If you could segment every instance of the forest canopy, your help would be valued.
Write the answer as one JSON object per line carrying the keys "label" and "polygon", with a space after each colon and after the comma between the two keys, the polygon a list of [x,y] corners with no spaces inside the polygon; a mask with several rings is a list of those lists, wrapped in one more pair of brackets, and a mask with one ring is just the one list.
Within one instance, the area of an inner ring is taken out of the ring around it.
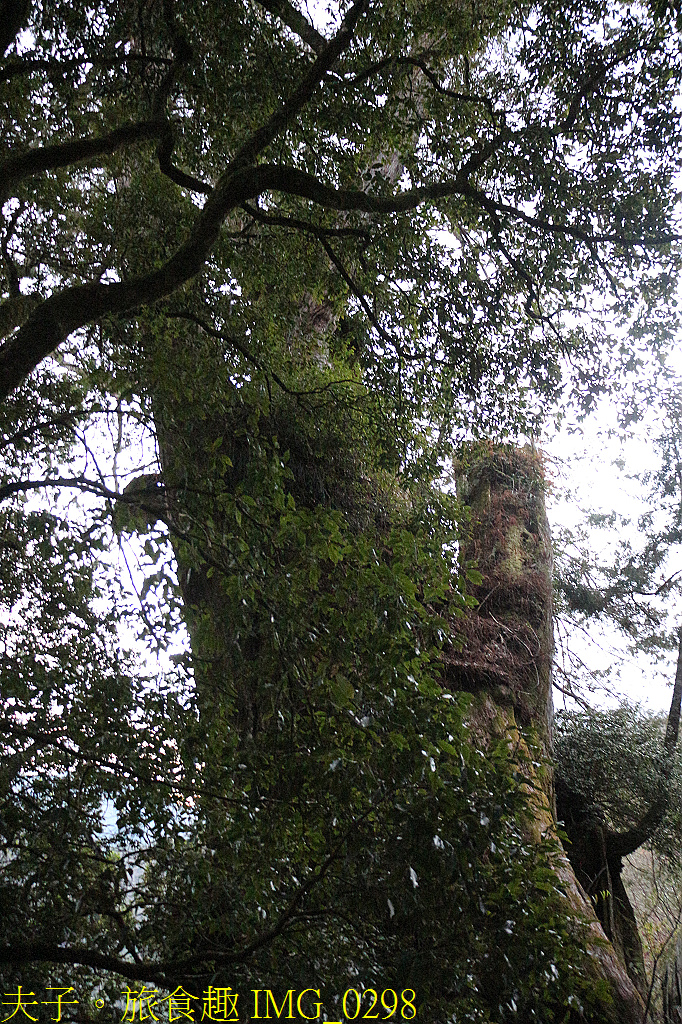
{"label": "forest canopy", "polygon": [[[284,0],[110,0],[88,4],[0,2],[2,265],[0,587],[2,641],[0,967],[5,993],[72,987],[81,1000],[71,1019],[122,1019],[124,987],[186,992],[200,1019],[202,991],[320,989],[328,1015],[348,988],[402,992],[394,1014],[426,1020],[569,1020],[603,997],[580,973],[581,934],[562,907],[551,838],[531,841],[525,770],[535,762],[533,740],[479,742],[472,728],[472,695],[447,684],[442,665],[482,575],[457,553],[470,516],[442,479],[472,440],[517,442],[570,403],[581,415],[647,367],[661,373],[676,327],[681,165],[679,12],[660,3],[343,2],[322,11]],[[161,660],[143,656],[131,633]]]}

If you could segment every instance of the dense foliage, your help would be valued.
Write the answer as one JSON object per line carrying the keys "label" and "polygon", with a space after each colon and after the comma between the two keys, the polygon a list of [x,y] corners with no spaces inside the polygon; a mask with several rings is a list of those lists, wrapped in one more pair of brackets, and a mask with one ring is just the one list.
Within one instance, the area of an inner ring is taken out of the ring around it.
{"label": "dense foliage", "polygon": [[[476,570],[457,563],[458,503],[432,485],[448,456],[471,435],[512,435],[533,428],[566,391],[581,408],[668,341],[678,259],[675,182],[682,143],[675,104],[682,68],[672,11],[586,0],[557,4],[343,3],[316,21],[287,1],[2,4],[10,28],[0,66],[2,248],[0,593],[2,633],[0,966],[5,993],[73,983],[85,1013],[120,1019],[122,982],[199,995],[210,986],[321,989],[328,1014],[347,987],[415,990],[420,1020],[566,1020],[603,994],[580,979],[581,936],[558,892],[550,845],[532,841],[527,787],[509,743],[472,739],[470,697],[445,688],[440,655]],[[117,568],[138,558],[136,603],[117,578]],[[151,650],[172,653],[154,669],[130,639],[132,629]]]}
{"label": "dense foliage", "polygon": [[[612,830],[622,832],[635,826],[650,807],[661,798],[660,789],[665,757],[664,744],[665,724],[659,717],[646,714],[636,707],[626,703],[613,710],[592,710],[588,712],[559,712],[556,721],[555,756],[559,777],[582,802],[582,813],[602,822]],[[680,751],[675,755],[675,767],[666,780],[667,811],[651,837],[649,844],[673,866],[679,866],[681,822],[680,815]]]}

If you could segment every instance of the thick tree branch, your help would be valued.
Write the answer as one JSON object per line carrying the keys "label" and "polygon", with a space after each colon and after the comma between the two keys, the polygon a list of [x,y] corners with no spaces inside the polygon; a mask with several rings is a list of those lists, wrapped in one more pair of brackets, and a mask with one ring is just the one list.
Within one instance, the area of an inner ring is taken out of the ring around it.
{"label": "thick tree branch", "polygon": [[679,646],[675,680],[669,713],[664,744],[666,755],[672,757],[678,741],[681,709],[682,711],[682,628],[678,632]]}
{"label": "thick tree branch", "polygon": [[[186,241],[163,267],[139,278],[112,284],[91,283],[57,292],[36,309],[23,326],[0,350],[0,400],[10,393],[44,357],[53,352],[68,335],[105,315],[125,312],[169,295],[201,270],[219,235],[222,222],[231,210],[269,190],[278,191],[310,200],[323,208],[346,212],[355,211],[372,214],[389,214],[413,210],[423,202],[459,195],[468,197],[493,215],[506,214],[545,232],[576,238],[590,244],[600,242],[631,246],[663,244],[682,237],[670,234],[635,237],[616,234],[593,235],[572,225],[549,222],[492,199],[469,183],[469,175],[476,172],[500,144],[500,136],[479,148],[469,157],[455,177],[388,196],[378,196],[359,190],[335,189],[298,168],[276,165],[242,166],[245,155],[266,145],[265,136],[257,131],[224,173],[209,196]],[[268,121],[284,124],[287,118],[281,112]],[[296,95],[302,104],[306,90],[298,89]],[[282,109],[293,109],[286,103]]]}
{"label": "thick tree branch", "polygon": [[317,238],[340,237],[354,237],[361,238],[368,242],[371,238],[371,232],[366,228],[339,227],[331,228],[322,226],[306,221],[295,218],[268,214],[249,203],[244,203],[241,208],[260,224],[287,228],[296,231],[303,231],[311,234]]}
{"label": "thick tree branch", "polygon": [[416,67],[421,70],[436,92],[447,97],[463,102],[485,106],[494,121],[495,111],[491,99],[485,96],[450,89],[442,85],[435,74],[428,66],[424,58],[412,55],[403,56],[390,56],[374,63],[353,76],[351,80],[352,84],[359,84],[386,68],[400,66]]}
{"label": "thick tree branch", "polygon": [[0,398],[5,397],[48,355],[70,334],[106,315],[125,312],[169,295],[200,271],[218,237],[222,221],[230,210],[258,194],[258,183],[252,171],[248,169],[237,174],[220,189],[214,191],[196,220],[188,239],[165,265],[146,275],[123,282],[108,284],[94,282],[65,289],[52,295],[37,308],[19,330],[0,350]]}
{"label": "thick tree branch", "polygon": [[52,487],[58,487],[73,488],[98,495],[114,501],[120,501],[135,504],[141,504],[145,495],[125,495],[109,489],[97,481],[89,479],[84,476],[77,477],[48,477],[36,480],[32,479],[26,480],[22,479],[13,481],[0,487],[0,501],[16,493],[20,493]]}
{"label": "thick tree branch", "polygon": [[654,233],[650,235],[630,235],[615,233],[593,233],[588,230],[571,224],[554,222],[528,214],[518,208],[491,199],[483,193],[472,189],[482,206],[491,212],[506,214],[546,233],[571,237],[583,242],[590,246],[597,243],[620,245],[630,247],[638,246],[647,247],[663,245],[677,241],[682,241],[682,234],[674,233]]}
{"label": "thick tree branch", "polygon": [[328,42],[300,12],[285,0],[258,0],[259,5],[277,17],[305,42],[315,53],[320,54]]}
{"label": "thick tree branch", "polygon": [[370,0],[356,0],[355,4],[351,7],[336,34],[320,54],[291,96],[260,128],[256,129],[235,155],[226,173],[231,174],[239,167],[245,164],[252,164],[265,147],[271,143],[277,136],[308,102],[327,73],[349,44],[353,36],[358,20],[369,5]]}
{"label": "thick tree branch", "polygon": [[[278,168],[254,168],[249,166],[258,155],[299,112],[306,105],[330,67],[351,41],[356,24],[370,0],[358,0],[346,16],[339,30],[287,101],[243,144],[209,196],[185,243],[163,267],[137,279],[106,285],[94,282],[57,292],[45,301],[0,351],[0,400],[12,390],[71,333],[107,314],[124,312],[168,295],[200,271],[219,235],[221,224],[231,209],[257,197],[264,189],[277,186]],[[75,159],[85,159],[93,153],[75,150]],[[77,140],[80,145],[92,145],[95,140]],[[166,121],[161,121],[161,130],[166,131]],[[8,165],[14,167],[12,159],[5,164],[6,174]],[[157,122],[147,122],[150,129]],[[66,162],[60,159],[57,167]]]}
{"label": "thick tree branch", "polygon": [[78,138],[57,144],[43,147],[37,147],[19,155],[11,157],[0,164],[0,198],[3,202],[8,198],[12,187],[19,181],[36,173],[63,167],[115,152],[122,147],[161,135],[166,129],[166,122],[162,119],[153,119],[124,125],[103,136]]}
{"label": "thick tree branch", "polygon": [[157,149],[157,154],[159,162],[159,168],[163,174],[179,186],[201,194],[209,195],[212,190],[212,186],[195,177],[184,172],[171,163],[171,158],[174,147],[174,138],[170,123],[168,123]]}
{"label": "thick tree branch", "polygon": [[30,75],[38,71],[45,71],[50,78],[63,76],[77,68],[86,65],[97,69],[122,66],[128,64],[161,65],[168,65],[173,62],[173,58],[135,53],[124,53],[109,57],[82,56],[69,60],[40,59],[27,56],[9,58],[0,69],[0,81],[8,81],[23,75]]}
{"label": "thick tree branch", "polygon": [[407,212],[416,209],[422,202],[458,195],[468,195],[478,200],[478,191],[469,184],[467,178],[469,168],[454,177],[387,196],[379,196],[360,190],[336,189],[323,183],[308,173],[292,167],[276,165],[261,165],[254,174],[258,176],[262,184],[259,193],[269,190],[277,191],[307,199],[324,208],[344,212],[355,211],[372,214],[385,214]]}
{"label": "thick tree branch", "polygon": [[[176,80],[179,70],[193,58],[193,51],[188,39],[179,26],[172,0],[164,0],[163,6],[164,18],[171,36],[174,58],[164,76],[153,102],[153,117],[161,119],[167,118],[167,103]],[[171,122],[167,120],[166,127],[161,136],[157,150],[160,171],[181,187],[207,195],[211,192],[212,186],[182,171],[172,163],[171,158],[175,143]]]}
{"label": "thick tree branch", "polygon": [[18,966],[22,964],[44,962],[88,966],[95,969],[115,973],[129,980],[146,982],[150,981],[164,988],[172,989],[171,979],[160,969],[152,965],[122,959],[118,957],[92,952],[82,947],[68,947],[45,943],[18,944],[0,947],[0,963]]}

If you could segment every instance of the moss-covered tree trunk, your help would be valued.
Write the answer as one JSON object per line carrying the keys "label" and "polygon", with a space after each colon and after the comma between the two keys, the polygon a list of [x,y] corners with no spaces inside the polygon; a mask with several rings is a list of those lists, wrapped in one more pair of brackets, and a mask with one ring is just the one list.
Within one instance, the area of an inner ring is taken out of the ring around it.
{"label": "moss-covered tree trunk", "polygon": [[[556,832],[555,798],[552,774],[546,766],[551,756],[553,706],[552,701],[552,545],[544,504],[544,478],[541,458],[531,449],[475,449],[461,468],[457,492],[470,511],[470,524],[461,545],[461,562],[474,564],[484,579],[473,588],[479,604],[459,626],[460,645],[447,653],[448,671],[456,686],[473,693],[472,730],[483,743],[505,736],[520,756],[520,770],[525,774],[536,814],[529,827],[536,840]],[[642,1022],[643,1004],[631,977],[644,986],[641,945],[630,903],[617,870],[611,869],[603,842],[599,844],[599,835],[580,827],[570,829],[573,844],[568,856],[555,859],[557,884],[565,893],[567,915],[575,915],[588,921],[585,965],[596,983],[606,982],[613,1001],[605,1000],[602,1021]],[[539,750],[545,762],[534,755]]]}
{"label": "moss-covered tree trunk", "polygon": [[[273,977],[278,973],[310,985],[310,971],[353,979],[361,960],[371,985],[373,963],[385,976],[377,980],[415,990],[431,986],[431,1005],[474,1007],[476,1014],[496,1013],[505,1001],[505,1020],[515,1018],[506,977],[503,992],[487,935],[495,935],[477,887],[495,850],[488,840],[487,815],[476,809],[482,794],[462,787],[456,751],[426,717],[409,740],[414,718],[427,704],[437,716],[447,714],[439,687],[470,693],[463,741],[479,751],[504,745],[522,777],[531,812],[526,816],[524,846],[538,849],[556,832],[551,771],[552,669],[551,544],[543,503],[542,465],[531,451],[480,451],[460,478],[460,499],[472,510],[460,561],[475,563],[483,579],[475,586],[478,608],[454,620],[460,640],[416,689],[411,671],[422,671],[418,617],[405,626],[402,612],[419,587],[410,580],[398,541],[406,552],[407,531],[391,536],[390,524],[359,511],[363,491],[374,487],[343,447],[336,422],[314,451],[315,419],[305,430],[285,415],[276,423],[243,407],[238,394],[215,375],[196,382],[197,393],[211,397],[203,406],[186,400],[187,388],[155,395],[157,430],[170,522],[193,653],[201,732],[221,734],[210,756],[224,758],[224,768],[211,766],[217,788],[221,772],[247,779],[243,800],[265,806],[277,825],[260,830],[251,855],[247,838],[238,838],[237,820],[215,799],[206,814],[207,871],[218,898],[232,901],[231,876],[240,878],[233,909],[229,901],[201,924],[218,950],[244,942],[253,951],[238,962],[245,978]],[[592,906],[559,846],[550,863],[564,921],[583,922],[593,1024],[640,1024],[643,1008],[635,988],[596,919]],[[277,866],[277,886],[294,886],[288,908],[265,943],[255,917],[246,929],[243,908],[264,899],[244,896],[252,881],[244,862],[253,854],[253,872]],[[328,507],[349,534],[365,531],[375,539],[363,547],[363,595],[352,587],[351,569],[330,556],[332,535],[317,514]],[[290,605],[301,619],[284,683],[281,654],[288,607],[285,594],[293,570],[310,579],[316,618],[306,627],[306,607]],[[271,560],[266,571],[259,539],[259,514],[248,493],[268,479],[270,502],[277,502],[280,483],[287,492],[267,524]],[[442,755],[448,781],[437,798],[424,783],[425,744]],[[315,961],[295,953],[312,926],[319,936]],[[369,631],[362,635],[368,655],[359,663],[348,646],[355,628]],[[236,523],[249,518],[252,552],[239,550]],[[476,981],[470,983],[467,930],[478,957]],[[469,800],[476,842],[461,834]],[[288,474],[281,477],[279,452],[290,451]],[[177,935],[178,948],[197,942],[192,932]],[[406,578],[392,593],[394,563]],[[289,518],[297,521],[297,536],[281,533]],[[357,605],[365,599],[376,603],[376,615]],[[384,714],[388,726],[382,732],[371,718]],[[380,653],[385,648],[394,665],[389,673]],[[395,662],[399,649],[416,667]],[[391,678],[400,678],[402,689],[392,689]]]}

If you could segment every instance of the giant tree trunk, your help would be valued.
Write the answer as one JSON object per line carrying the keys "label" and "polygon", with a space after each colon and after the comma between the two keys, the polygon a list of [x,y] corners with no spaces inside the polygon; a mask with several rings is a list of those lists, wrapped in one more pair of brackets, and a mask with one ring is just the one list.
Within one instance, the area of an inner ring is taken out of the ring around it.
{"label": "giant tree trunk", "polygon": [[[541,458],[529,448],[475,450],[461,469],[457,491],[471,512],[471,523],[461,548],[462,563],[473,562],[484,578],[474,589],[479,605],[460,625],[461,647],[448,652],[448,669],[458,686],[474,693],[472,729],[483,741],[506,735],[511,746],[523,753],[522,768],[532,792],[536,816],[530,827],[536,838],[556,831],[555,799],[552,773],[535,757],[529,757],[525,737],[530,737],[547,759],[551,756],[553,631],[552,624],[552,549],[543,496],[544,481]],[[620,877],[620,868],[609,870],[609,861],[595,834],[573,829],[569,857],[556,859],[557,882],[565,894],[567,915],[577,915],[589,922],[586,962],[594,978],[606,981],[613,996],[613,1006],[604,1008],[603,1021],[642,1022],[643,1006],[632,979],[644,986],[642,950],[632,909]],[[597,915],[589,897],[595,896]]]}
{"label": "giant tree trunk", "polygon": [[[475,563],[484,580],[474,588],[479,607],[456,621],[461,641],[444,652],[445,680],[451,688],[470,692],[469,727],[473,743],[480,749],[503,740],[517,756],[532,812],[527,821],[527,841],[537,843],[556,832],[552,775],[543,758],[550,754],[552,721],[551,672],[553,646],[551,604],[551,542],[544,509],[541,462],[531,451],[487,450],[474,457],[459,481],[461,499],[471,510],[470,528],[461,545],[461,561]],[[240,636],[234,636],[233,596],[225,589],[226,563],[220,564],[219,540],[236,508],[228,495],[243,482],[247,460],[261,457],[233,398],[200,414],[195,407],[177,404],[172,395],[156,395],[156,415],[161,461],[168,494],[168,509],[193,652],[201,717],[208,729],[212,718],[229,716],[239,751],[247,748],[272,713],[269,680],[249,671],[249,662],[258,660],[261,641],[258,617],[245,622]],[[601,1002],[592,1024],[641,1024],[643,1008],[639,995],[600,926],[590,902],[566,857],[557,853],[553,862],[557,888],[563,893],[566,919],[585,921],[586,969],[596,991],[605,984],[609,995]],[[295,466],[293,483],[298,502],[316,504],[333,502],[333,489],[303,459],[298,481]],[[212,488],[216,497],[210,525],[196,522],[205,512]],[[224,479],[215,478],[222,457]],[[236,761],[250,756],[239,752]]]}

